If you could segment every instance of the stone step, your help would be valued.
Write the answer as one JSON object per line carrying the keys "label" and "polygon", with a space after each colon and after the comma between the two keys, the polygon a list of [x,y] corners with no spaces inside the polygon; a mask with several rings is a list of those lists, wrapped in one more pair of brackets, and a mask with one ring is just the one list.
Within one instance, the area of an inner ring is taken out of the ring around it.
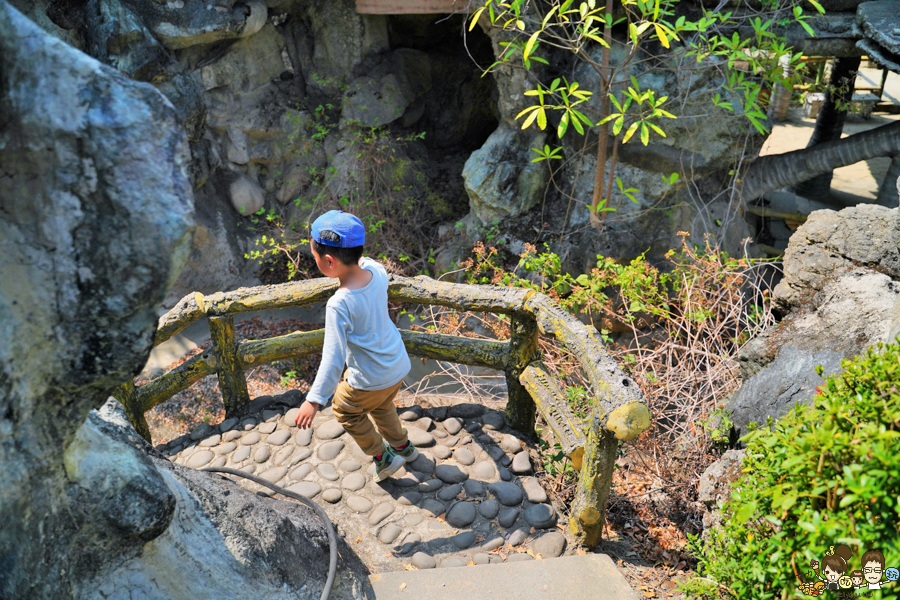
{"label": "stone step", "polygon": [[390,572],[369,576],[375,600],[583,600],[638,600],[638,595],[632,589],[609,557],[601,554],[567,556],[551,559],[462,567]]}

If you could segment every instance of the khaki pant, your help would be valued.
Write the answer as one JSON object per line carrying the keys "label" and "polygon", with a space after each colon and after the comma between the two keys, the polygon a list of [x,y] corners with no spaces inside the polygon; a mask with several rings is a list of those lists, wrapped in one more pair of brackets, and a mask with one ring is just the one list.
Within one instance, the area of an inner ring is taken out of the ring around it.
{"label": "khaki pant", "polygon": [[402,382],[386,389],[369,391],[357,390],[349,386],[346,381],[341,381],[337,387],[333,402],[333,412],[337,420],[352,437],[366,454],[372,456],[382,454],[384,447],[383,440],[387,441],[392,447],[403,447],[408,441],[406,429],[401,425],[396,407],[393,402]]}

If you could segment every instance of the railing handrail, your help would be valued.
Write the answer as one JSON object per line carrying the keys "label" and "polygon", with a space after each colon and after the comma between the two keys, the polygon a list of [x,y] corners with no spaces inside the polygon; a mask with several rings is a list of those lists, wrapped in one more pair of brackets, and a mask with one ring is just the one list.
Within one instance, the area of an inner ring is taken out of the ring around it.
{"label": "railing handrail", "polygon": [[[501,341],[401,330],[404,343],[410,355],[505,370],[509,393],[506,412],[511,425],[522,431],[534,431],[535,409],[539,410],[580,474],[570,525],[577,536],[590,546],[599,541],[603,523],[603,507],[608,496],[618,440],[631,440],[650,426],[649,411],[638,385],[624,374],[597,337],[593,327],[585,325],[544,294],[531,289],[440,282],[425,276],[410,278],[391,275],[388,290],[389,300],[443,306],[463,311],[502,313],[511,316],[510,341]],[[159,320],[154,347],[167,340],[203,317],[208,317],[213,348],[190,359],[158,378],[139,387],[128,381],[116,393],[138,432],[150,442],[150,432],[143,413],[207,375],[218,374],[227,416],[238,413],[249,403],[244,370],[258,365],[321,351],[325,330],[293,333],[268,339],[235,341],[232,315],[243,312],[305,306],[327,300],[338,288],[337,279],[317,279],[219,292],[206,296],[197,292],[185,296]],[[573,417],[564,394],[537,357],[537,333],[553,336],[573,353],[595,391],[592,415],[585,421]]]}

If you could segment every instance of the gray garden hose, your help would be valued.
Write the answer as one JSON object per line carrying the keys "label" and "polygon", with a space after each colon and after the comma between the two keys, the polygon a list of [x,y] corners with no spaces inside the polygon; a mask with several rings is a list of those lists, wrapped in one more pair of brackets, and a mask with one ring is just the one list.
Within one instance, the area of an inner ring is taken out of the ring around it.
{"label": "gray garden hose", "polygon": [[321,595],[321,600],[328,600],[336,573],[337,561],[337,542],[333,525],[324,510],[317,504],[304,496],[283,488],[263,479],[236,469],[221,467],[207,467],[199,470],[210,472],[224,473],[245,478],[269,488],[282,495],[295,499],[312,508],[323,522],[328,536],[330,553],[328,577]]}

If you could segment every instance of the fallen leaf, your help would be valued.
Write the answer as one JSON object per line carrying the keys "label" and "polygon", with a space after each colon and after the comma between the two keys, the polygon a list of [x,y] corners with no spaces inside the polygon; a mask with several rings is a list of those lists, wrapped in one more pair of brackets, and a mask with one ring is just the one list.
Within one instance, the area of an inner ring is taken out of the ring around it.
{"label": "fallen leaf", "polygon": [[416,567],[410,564],[404,564],[405,569],[408,570],[417,570]]}
{"label": "fallen leaf", "polygon": [[356,540],[352,543],[357,544],[362,541],[362,540],[361,536],[358,536]]}
{"label": "fallen leaf", "polygon": [[536,528],[535,527],[531,527],[530,532],[530,534],[535,534],[536,530]]}
{"label": "fallen leaf", "polygon": [[655,596],[655,592],[649,591],[643,593],[644,597],[648,598],[652,598]]}
{"label": "fallen leaf", "polygon": [[474,561],[470,560],[467,564],[466,566],[473,566],[475,564]]}
{"label": "fallen leaf", "polygon": [[587,552],[582,548],[577,548],[576,550],[576,554],[581,555],[587,555]]}
{"label": "fallen leaf", "polygon": [[406,587],[408,585],[404,582],[405,583],[401,583],[400,587],[399,585],[399,590],[403,591]]}

